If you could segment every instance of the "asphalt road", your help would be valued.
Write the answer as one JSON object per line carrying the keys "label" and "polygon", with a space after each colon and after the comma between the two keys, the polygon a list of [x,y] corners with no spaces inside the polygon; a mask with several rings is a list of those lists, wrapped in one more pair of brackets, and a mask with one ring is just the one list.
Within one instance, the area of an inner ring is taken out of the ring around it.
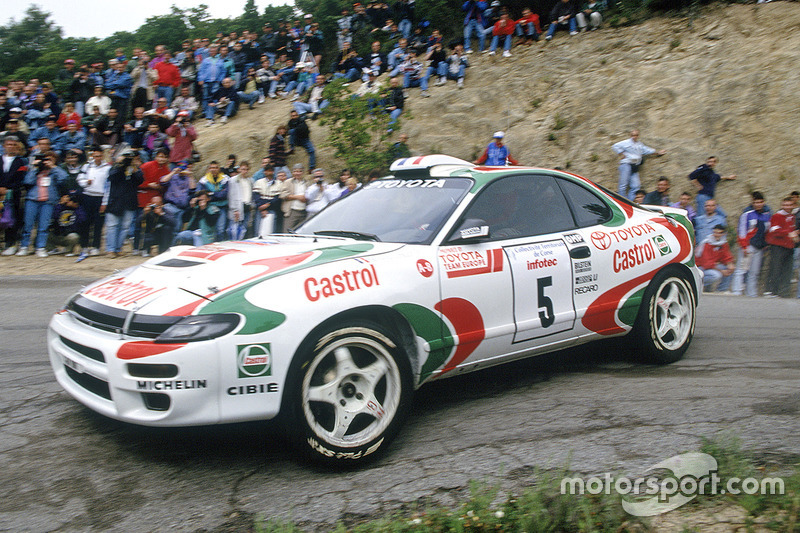
{"label": "asphalt road", "polygon": [[671,456],[698,448],[701,439],[726,430],[739,435],[747,449],[786,465],[800,457],[800,329],[800,300],[757,299],[714,295],[701,299],[696,337],[684,360],[665,367],[641,366],[603,346],[569,351],[495,368],[429,385],[418,392],[412,417],[386,455],[370,467],[348,472],[319,471],[294,460],[274,427],[264,423],[206,428],[158,430],[125,425],[93,414],[63,392],[53,378],[45,351],[45,330],[50,316],[81,284],[73,280],[53,278],[0,278],[0,531],[59,531],[242,530],[256,516],[291,519],[313,530],[426,502],[453,503],[466,493],[469,480],[487,480],[515,492],[534,482],[537,469],[565,466],[581,474],[614,473],[634,475]]}

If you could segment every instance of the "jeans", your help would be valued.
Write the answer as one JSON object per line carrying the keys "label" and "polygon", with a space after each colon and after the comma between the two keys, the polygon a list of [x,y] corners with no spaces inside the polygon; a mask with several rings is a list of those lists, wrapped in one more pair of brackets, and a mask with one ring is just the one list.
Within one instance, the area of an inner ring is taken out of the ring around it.
{"label": "jeans", "polygon": [[539,34],[536,30],[536,26],[531,22],[525,24],[517,24],[515,31],[518,36],[532,37],[533,39],[538,41]]}
{"label": "jeans", "polygon": [[697,213],[700,214],[705,213],[704,206],[706,202],[714,197],[700,193],[699,192],[696,196]]}
{"label": "jeans", "polygon": [[333,75],[333,79],[337,79],[343,77],[347,79],[347,82],[352,82],[360,78],[360,70],[356,68],[350,68],[346,73],[336,72]]}
{"label": "jeans", "polygon": [[404,88],[416,87],[420,87],[424,91],[428,89],[428,73],[419,78],[412,78],[410,73],[404,74]]}
{"label": "jeans", "polygon": [[246,93],[240,90],[238,93],[241,103],[248,104],[252,108],[253,104],[257,102],[260,96],[260,92],[256,91],[250,93]]}
{"label": "jeans", "polygon": [[566,23],[551,23],[549,27],[546,35],[551,38],[559,26],[560,27],[568,25],[570,33],[577,31],[577,25],[575,17],[570,17]]}
{"label": "jeans", "polygon": [[206,107],[206,118],[209,120],[213,120],[215,114],[222,114],[226,117],[230,117],[235,114],[236,106],[236,102],[231,100],[225,107],[224,110],[219,106],[210,106],[210,105]]}
{"label": "jeans", "polygon": [[192,245],[198,247],[203,246],[203,241],[202,234],[201,230],[197,229],[198,230],[187,230],[179,232],[175,237],[173,244],[176,245]]}
{"label": "jeans", "polygon": [[169,234],[169,237],[165,237],[165,242],[172,242],[173,236],[176,232],[176,231],[182,227],[182,218],[184,210],[171,203],[164,203],[164,209],[165,217],[167,222],[165,225],[166,230]]}
{"label": "jeans", "polygon": [[290,141],[292,145],[300,146],[304,148],[307,152],[309,156],[309,170],[316,168],[316,161],[315,148],[309,137],[301,141]]}
{"label": "jeans", "polygon": [[106,252],[119,252],[127,234],[127,230],[136,212],[132,210],[125,210],[120,217],[111,213],[106,213]]}
{"label": "jeans", "polygon": [[445,62],[441,62],[438,66],[438,70],[437,74],[442,77],[445,77],[449,79],[457,79],[465,77],[466,66],[463,64],[460,65],[457,73],[453,74],[449,69],[449,65]]}
{"label": "jeans", "polygon": [[636,191],[640,188],[641,184],[638,169],[634,172],[630,164],[628,163],[619,163],[619,172],[618,193],[622,196],[626,197],[631,200],[634,199]]}
{"label": "jeans", "polygon": [[[759,296],[758,289],[759,277],[763,260],[763,249],[758,249],[748,245],[746,256],[741,248],[738,253],[738,260],[736,269],[733,275],[733,281],[732,292],[735,294],[741,294],[744,287],[745,293],[748,297],[755,297]],[[746,276],[746,288],[745,285],[745,274]]]}
{"label": "jeans", "polygon": [[388,70],[392,70],[398,66],[402,60],[402,57],[407,51],[399,47],[396,47],[390,51],[387,55]]}
{"label": "jeans", "polygon": [[724,276],[720,269],[726,269],[725,265],[719,264],[715,268],[707,269],[700,268],[704,272],[703,285],[704,292],[721,291],[719,292],[726,291],[730,287],[732,275]]}
{"label": "jeans", "polygon": [[482,25],[476,19],[470,19],[464,27],[464,31],[463,35],[464,39],[464,50],[471,50],[471,43],[470,39],[473,33],[477,33],[479,41],[479,50],[483,51],[485,47],[485,31]]}
{"label": "jeans", "polygon": [[167,102],[167,106],[170,106],[172,102],[174,93],[174,88],[171,86],[160,86],[160,85],[156,87],[156,98],[166,98]]}
{"label": "jeans", "polygon": [[220,82],[204,82],[202,86],[203,91],[202,98],[202,102],[203,110],[207,113],[208,108],[208,104],[210,100],[212,95],[216,92],[220,85]]}
{"label": "jeans", "polygon": [[[504,50],[508,52],[511,48],[512,40],[512,35],[506,35],[504,39]],[[500,36],[498,35],[493,36],[490,48],[490,51],[493,52],[496,50],[499,43]]]}
{"label": "jeans", "polygon": [[227,240],[227,233],[226,235],[228,220],[225,215],[227,210],[227,205],[217,205],[221,212],[217,220],[215,231],[215,241],[222,241]]}
{"label": "jeans", "polygon": [[398,26],[398,30],[402,33],[403,37],[407,39],[410,37],[413,27],[413,25],[411,21],[407,19],[404,19],[399,22]]}
{"label": "jeans", "polygon": [[46,248],[49,227],[51,222],[54,205],[46,202],[31,200],[26,200],[24,215],[24,227],[20,249],[27,249],[30,243],[30,239],[32,230],[35,224],[37,227],[37,233],[35,243],[35,249]]}
{"label": "jeans", "polygon": [[308,113],[319,113],[328,106],[330,102],[326,99],[321,101],[315,110],[315,103],[311,103],[299,102],[297,101],[293,103],[295,110],[301,115]]}

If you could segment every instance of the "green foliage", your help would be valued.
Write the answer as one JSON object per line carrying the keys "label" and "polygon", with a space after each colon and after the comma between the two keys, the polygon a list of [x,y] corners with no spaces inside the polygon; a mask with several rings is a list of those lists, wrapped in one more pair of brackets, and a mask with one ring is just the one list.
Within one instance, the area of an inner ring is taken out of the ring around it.
{"label": "green foliage", "polygon": [[559,113],[557,113],[554,118],[554,121],[553,130],[559,130],[564,128],[567,124],[566,119]]}
{"label": "green foliage", "polygon": [[145,22],[137,31],[137,46],[141,47],[148,50],[152,50],[157,45],[165,45],[168,49],[173,50],[180,49],[181,42],[189,36],[189,29],[182,13],[176,13],[174,9],[172,14],[168,15],[148,17]]}
{"label": "green foliage", "polygon": [[0,63],[0,80],[9,77],[18,69],[35,65],[42,54],[61,39],[61,28],[55,25],[53,21],[49,20],[50,14],[43,11],[36,5],[31,5],[26,11],[22,20],[18,22],[12,20],[5,26],[0,26],[0,48],[3,54],[3,59]]}
{"label": "green foliage", "polygon": [[[355,176],[363,177],[374,169],[386,170],[391,162],[391,157],[388,152],[390,135],[388,131],[389,114],[384,113],[380,104],[369,110],[369,97],[356,98],[344,84],[344,78],[328,83],[323,96],[330,101],[330,105],[326,108],[321,123],[330,127],[327,144],[335,149],[335,157],[343,161]],[[399,126],[399,120],[394,126],[396,130]]]}

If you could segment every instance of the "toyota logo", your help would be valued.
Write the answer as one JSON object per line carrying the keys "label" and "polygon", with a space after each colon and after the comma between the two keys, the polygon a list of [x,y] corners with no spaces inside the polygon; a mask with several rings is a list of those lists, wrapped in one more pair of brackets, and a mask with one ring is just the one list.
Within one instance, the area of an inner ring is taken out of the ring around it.
{"label": "toyota logo", "polygon": [[595,247],[601,250],[605,250],[609,248],[611,244],[611,239],[609,235],[604,232],[596,231],[591,234],[591,240]]}

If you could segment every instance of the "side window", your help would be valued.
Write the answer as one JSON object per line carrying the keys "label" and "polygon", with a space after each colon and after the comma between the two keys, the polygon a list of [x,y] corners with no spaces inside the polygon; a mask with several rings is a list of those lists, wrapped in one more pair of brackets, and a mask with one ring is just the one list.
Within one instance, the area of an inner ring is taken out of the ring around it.
{"label": "side window", "polygon": [[570,202],[576,221],[579,227],[585,227],[604,223],[612,218],[612,212],[609,206],[595,193],[580,185],[565,179],[558,179],[558,182],[564,194]]}
{"label": "side window", "polygon": [[494,241],[512,238],[545,234],[571,229],[575,226],[569,207],[564,196],[553,177],[540,175],[515,175],[500,179],[490,184],[479,195],[463,215],[462,220],[471,219],[481,219],[489,225],[490,239]]}

